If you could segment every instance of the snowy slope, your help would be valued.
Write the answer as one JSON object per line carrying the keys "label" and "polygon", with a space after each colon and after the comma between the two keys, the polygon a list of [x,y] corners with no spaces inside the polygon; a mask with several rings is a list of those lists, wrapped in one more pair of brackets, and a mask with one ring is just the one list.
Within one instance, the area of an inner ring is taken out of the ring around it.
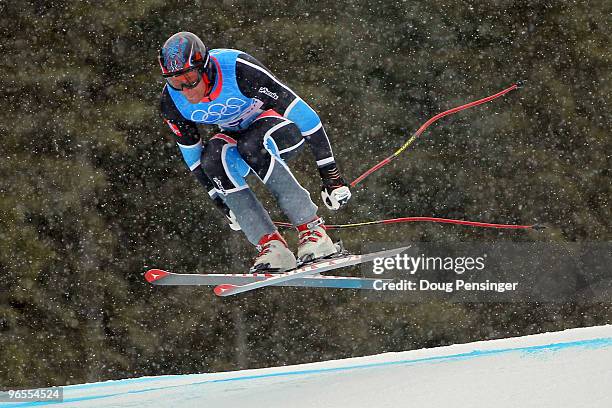
{"label": "snowy slope", "polygon": [[[175,376],[149,377],[79,385],[65,387],[65,402],[54,406],[71,407],[210,407],[214,406],[259,408],[290,407],[471,407],[590,407],[612,407],[612,326],[601,326],[538,335],[363,357],[291,366],[232,372]],[[32,404],[0,404],[0,406],[39,406]]]}

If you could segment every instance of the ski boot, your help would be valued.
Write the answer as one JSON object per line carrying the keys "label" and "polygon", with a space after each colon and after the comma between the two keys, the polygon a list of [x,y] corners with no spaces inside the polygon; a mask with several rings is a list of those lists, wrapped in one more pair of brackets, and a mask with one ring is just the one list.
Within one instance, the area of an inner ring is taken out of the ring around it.
{"label": "ski boot", "polygon": [[260,240],[257,246],[259,252],[255,259],[253,267],[249,270],[253,273],[259,272],[272,273],[281,273],[296,268],[297,265],[295,256],[288,248],[286,242],[277,230],[273,233],[264,235]]}
{"label": "ski boot", "polygon": [[325,258],[338,252],[338,248],[327,234],[323,226],[324,222],[320,217],[310,222],[297,226],[297,229],[299,234],[298,261],[301,264],[311,262],[321,258]]}

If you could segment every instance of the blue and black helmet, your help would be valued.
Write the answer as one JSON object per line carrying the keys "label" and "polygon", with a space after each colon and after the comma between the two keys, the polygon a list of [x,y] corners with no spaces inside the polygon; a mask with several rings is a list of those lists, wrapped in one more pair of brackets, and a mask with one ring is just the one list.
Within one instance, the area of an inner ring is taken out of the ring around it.
{"label": "blue and black helmet", "polygon": [[166,77],[180,75],[184,73],[199,68],[202,72],[207,66],[210,58],[207,47],[204,44],[195,34],[188,32],[178,32],[170,37],[164,44],[159,53],[159,63],[161,67],[163,76]]}

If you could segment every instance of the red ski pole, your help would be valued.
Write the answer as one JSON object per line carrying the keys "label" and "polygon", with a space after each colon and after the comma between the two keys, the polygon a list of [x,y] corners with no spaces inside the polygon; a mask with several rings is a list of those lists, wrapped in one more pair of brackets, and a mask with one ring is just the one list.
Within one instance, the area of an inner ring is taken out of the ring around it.
{"label": "red ski pole", "polygon": [[349,184],[352,188],[368,176],[386,165],[396,158],[405,150],[433,123],[441,118],[458,112],[470,108],[486,103],[502,96],[511,91],[522,87],[522,82],[517,82],[511,86],[495,94],[448,110],[440,113],[431,118],[421,126],[411,138],[399,149],[390,156],[380,162],[362,174]]}
{"label": "red ski pole", "polygon": [[[546,227],[537,224],[531,225],[501,224],[443,218],[431,217],[402,217],[398,218],[353,223],[337,225],[324,225],[325,229],[341,229],[358,227],[370,225],[415,222],[429,222],[462,225],[481,228],[512,229],[525,229],[540,230]],[[350,185],[352,188],[368,176],[386,165],[399,156],[405,150],[432,124],[441,118],[478,105],[486,103],[502,96],[511,91],[522,87],[524,82],[520,81],[497,93],[481,99],[456,107],[440,113],[431,118],[421,126],[409,140],[399,149],[390,156],[378,163],[351,182]],[[276,226],[290,228],[294,225],[284,222],[275,222]]]}
{"label": "red ski pole", "polygon": [[[328,230],[337,229],[342,229],[360,227],[370,225],[390,224],[397,223],[420,222],[425,222],[442,223],[468,226],[482,228],[511,229],[527,229],[540,230],[546,228],[540,224],[528,225],[506,224],[489,223],[444,218],[430,217],[402,217],[400,218],[386,219],[380,220],[334,225],[324,225],[324,228]],[[280,227],[293,228],[292,223],[282,222],[275,222],[274,224]]]}

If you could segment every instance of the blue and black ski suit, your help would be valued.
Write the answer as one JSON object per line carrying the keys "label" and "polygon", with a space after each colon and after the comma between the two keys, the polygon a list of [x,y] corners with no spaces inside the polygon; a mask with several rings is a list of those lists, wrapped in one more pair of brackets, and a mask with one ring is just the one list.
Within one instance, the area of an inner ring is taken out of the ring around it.
{"label": "blue and black ski suit", "polygon": [[[175,135],[176,142],[188,167],[208,192],[219,208],[232,211],[249,241],[256,245],[262,236],[272,233],[276,229],[268,213],[254,195],[244,178],[250,173],[256,175],[274,195],[280,207],[294,226],[316,219],[317,207],[310,198],[310,193],[300,185],[286,164],[286,160],[295,155],[306,142],[310,147],[322,176],[327,170],[337,171],[334,158],[328,137],[316,112],[289,88],[277,79],[269,70],[253,57],[240,51],[229,49],[210,49],[213,87],[210,95],[198,103],[192,104],[179,92],[165,85],[161,99],[161,110],[163,119]],[[202,141],[196,125],[217,125],[219,132],[206,141]]]}

